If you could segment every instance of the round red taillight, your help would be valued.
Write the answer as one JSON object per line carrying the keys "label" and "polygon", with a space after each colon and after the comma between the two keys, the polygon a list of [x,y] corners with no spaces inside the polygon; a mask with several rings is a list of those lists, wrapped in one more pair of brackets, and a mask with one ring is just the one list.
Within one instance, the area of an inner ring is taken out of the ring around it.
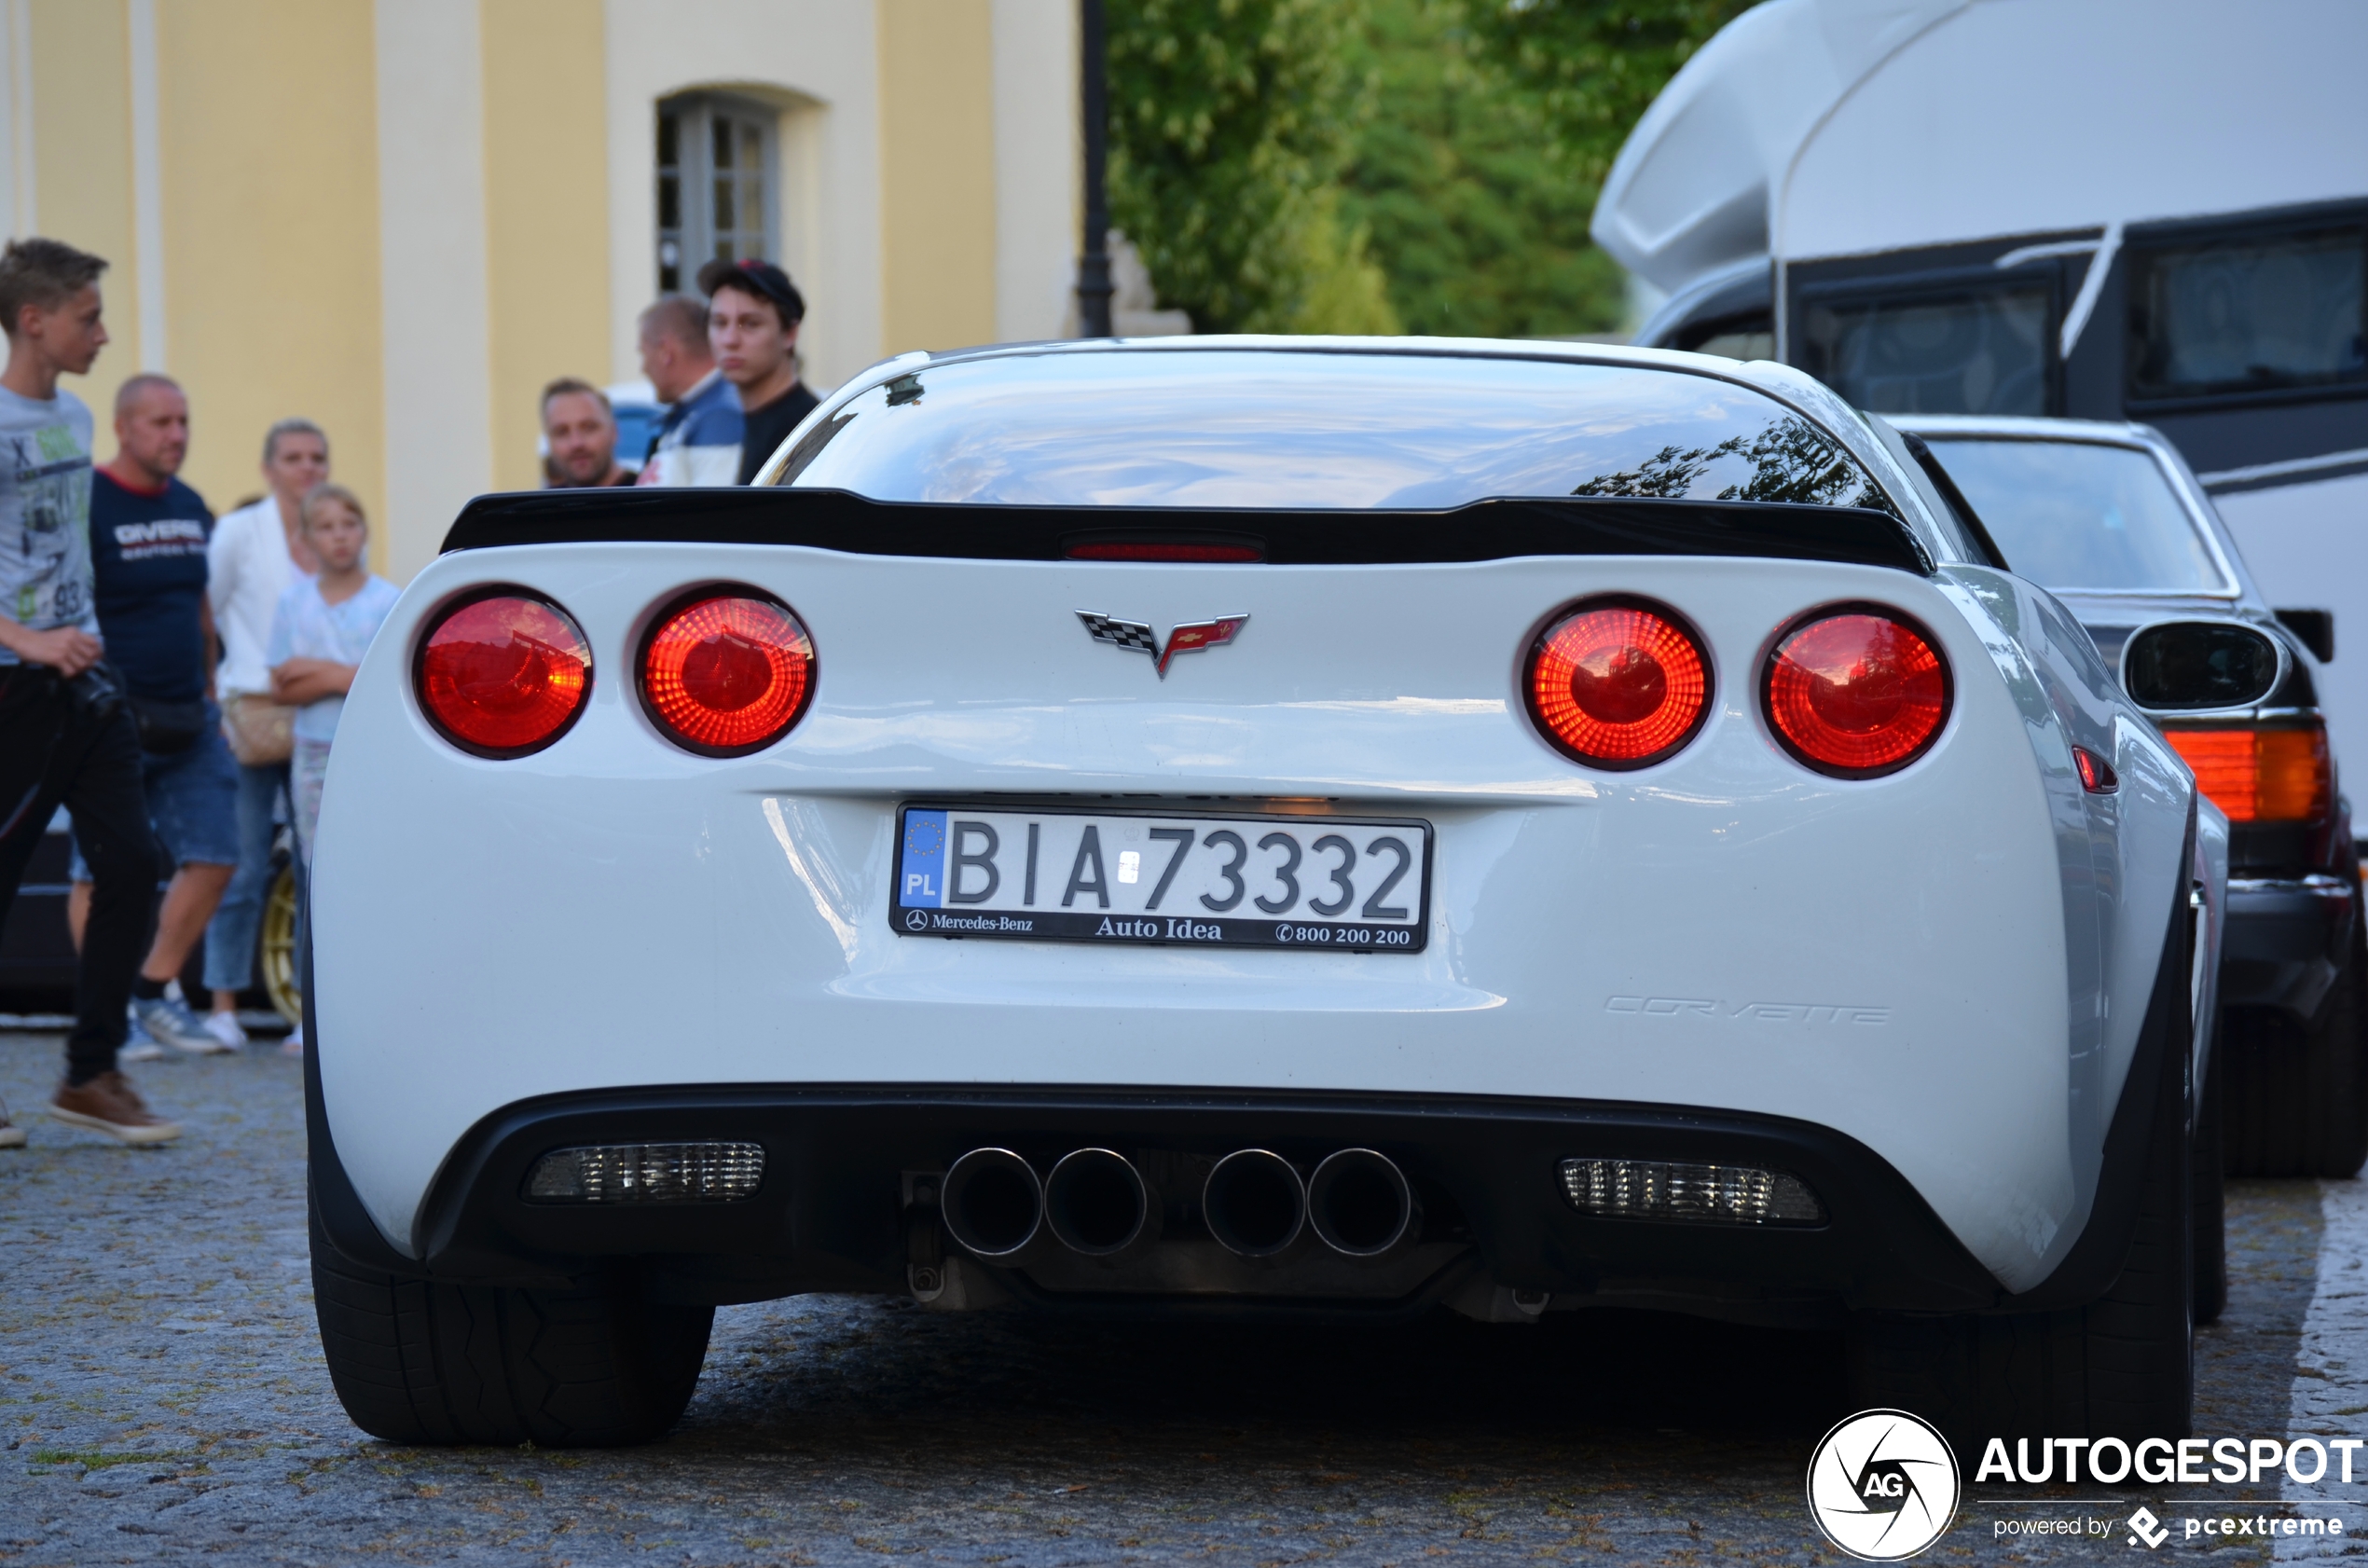
{"label": "round red taillight", "polygon": [[645,640],[640,662],[642,700],[654,722],[685,749],[714,756],[742,755],[771,745],[800,719],[812,695],[816,668],[813,643],[802,624],[785,606],[748,591],[705,590],[681,600],[659,617]]}
{"label": "round red taillight", "polygon": [[1818,772],[1843,777],[1873,777],[1906,767],[1927,750],[1946,723],[1952,698],[1948,668],[1929,635],[1888,611],[1868,607],[1824,613],[1783,637],[1769,659],[1763,690],[1767,717],[1777,737],[1795,757]]}
{"label": "round red taillight", "polygon": [[563,736],[582,712],[593,675],[589,644],[572,619],[554,605],[516,589],[500,589],[461,601],[445,612],[420,644],[415,663],[415,686],[423,712],[440,734],[461,750],[489,758],[512,758],[541,750]]}
{"label": "round red taillight", "polygon": [[1526,693],[1533,718],[1545,736],[1576,760],[1594,767],[1622,771],[1650,765],[1675,753],[1699,732],[1709,711],[1710,667],[1700,643],[1669,612],[1641,602],[1619,600],[1579,605],[1551,624],[1538,638],[1529,656]]}

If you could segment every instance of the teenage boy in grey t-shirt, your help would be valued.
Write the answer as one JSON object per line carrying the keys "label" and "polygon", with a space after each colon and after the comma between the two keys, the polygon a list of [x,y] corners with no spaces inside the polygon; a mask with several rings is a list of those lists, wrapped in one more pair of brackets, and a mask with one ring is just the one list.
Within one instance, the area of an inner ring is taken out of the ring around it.
{"label": "teenage boy in grey t-shirt", "polygon": [[[82,402],[57,387],[61,374],[86,374],[106,340],[98,282],[105,262],[52,240],[11,241],[0,255],[0,320],[9,349],[0,378],[0,923],[57,806],[69,810],[95,883],[78,976],[78,1022],[68,1041],[65,1077],[51,1100],[51,1118],[135,1144],[169,1141],[180,1129],[150,1114],[117,1065],[134,976],[143,958],[160,865],[143,791],[138,731],[98,635],[89,541],[91,420]],[[26,1141],[0,1108],[0,1148]]]}
{"label": "teenage boy in grey t-shirt", "polygon": [[[23,396],[0,382],[0,613],[34,631],[71,626],[96,639],[98,635],[88,531],[93,418],[82,401],[62,389],[48,402]],[[24,663],[13,650],[0,645],[0,665]]]}

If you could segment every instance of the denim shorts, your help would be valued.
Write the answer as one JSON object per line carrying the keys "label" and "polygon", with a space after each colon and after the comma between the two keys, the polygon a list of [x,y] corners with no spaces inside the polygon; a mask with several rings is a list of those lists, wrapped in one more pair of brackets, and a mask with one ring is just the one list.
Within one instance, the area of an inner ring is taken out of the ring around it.
{"label": "denim shorts", "polygon": [[[143,754],[143,782],[151,821],[173,866],[190,863],[236,865],[240,858],[237,822],[238,768],[221,732],[218,708],[207,704],[208,721],[188,750],[170,755]],[[91,880],[77,842],[72,860],[70,879],[79,882]]]}

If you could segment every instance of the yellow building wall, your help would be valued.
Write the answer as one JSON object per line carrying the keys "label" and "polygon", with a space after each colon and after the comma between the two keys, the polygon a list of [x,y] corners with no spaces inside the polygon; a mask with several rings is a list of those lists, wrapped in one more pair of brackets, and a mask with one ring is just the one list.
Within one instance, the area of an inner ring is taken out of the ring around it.
{"label": "yellow building wall", "polygon": [[[218,512],[264,488],[257,470],[265,430],[282,416],[310,417],[329,434],[334,476],[356,491],[379,520],[386,515],[375,50],[372,0],[156,0],[169,367],[191,395],[193,442],[186,476]],[[384,566],[384,528],[373,529],[372,559]]]}
{"label": "yellow building wall", "polygon": [[96,424],[94,456],[103,463],[114,450],[109,429],[116,387],[138,371],[141,358],[136,306],[139,260],[135,254],[128,18],[122,0],[34,0],[30,16],[34,62],[34,168],[37,232],[103,256],[112,264],[101,282],[110,342],[89,378],[66,383],[90,405]]}
{"label": "yellow building wall", "polygon": [[538,392],[550,379],[571,375],[601,385],[613,380],[607,318],[610,290],[603,11],[580,0],[482,0],[489,301],[493,478],[499,488],[533,488],[543,481],[535,455],[540,428]]}
{"label": "yellow building wall", "polygon": [[987,343],[996,339],[996,204],[991,0],[877,0],[884,271],[884,353]]}

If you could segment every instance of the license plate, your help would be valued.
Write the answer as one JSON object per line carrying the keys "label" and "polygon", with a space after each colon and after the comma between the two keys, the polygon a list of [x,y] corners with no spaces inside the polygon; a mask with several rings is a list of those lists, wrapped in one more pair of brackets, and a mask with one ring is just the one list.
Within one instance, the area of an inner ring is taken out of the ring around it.
{"label": "license plate", "polygon": [[1409,953],[1425,946],[1432,827],[1424,820],[1039,809],[910,804],[900,811],[892,924],[902,934],[919,936]]}

